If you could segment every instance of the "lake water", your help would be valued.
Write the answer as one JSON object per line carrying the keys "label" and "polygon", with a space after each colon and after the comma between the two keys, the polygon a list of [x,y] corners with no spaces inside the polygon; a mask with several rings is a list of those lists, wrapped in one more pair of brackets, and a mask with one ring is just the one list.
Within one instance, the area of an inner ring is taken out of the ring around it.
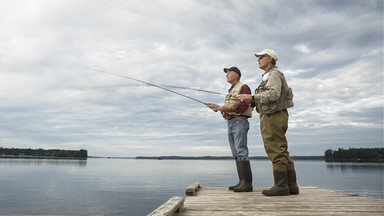
{"label": "lake water", "polygon": [[[186,187],[198,180],[202,186],[227,186],[237,182],[237,176],[235,168],[235,162],[231,160],[147,160],[125,159],[97,159],[91,158],[85,161],[75,160],[24,159],[0,159],[0,215],[146,215],[173,196],[184,196],[184,191]],[[384,163],[327,163],[323,161],[314,161],[296,160],[295,162],[299,186],[314,186],[377,198],[384,199],[383,186]],[[267,160],[252,160],[251,164],[253,173],[254,186],[272,186],[273,180],[271,163]]]}

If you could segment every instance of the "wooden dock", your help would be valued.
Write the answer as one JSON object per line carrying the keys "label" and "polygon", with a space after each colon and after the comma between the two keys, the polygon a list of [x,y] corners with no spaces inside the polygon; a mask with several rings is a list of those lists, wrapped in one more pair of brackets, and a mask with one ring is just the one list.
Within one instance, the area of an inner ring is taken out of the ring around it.
{"label": "wooden dock", "polygon": [[262,195],[261,191],[270,187],[254,187],[253,192],[241,193],[230,192],[227,187],[200,187],[200,183],[195,183],[186,189],[187,198],[179,197],[174,197],[168,202],[150,214],[152,216],[169,216],[173,215],[192,216],[203,216],[207,215],[218,216],[242,216],[265,215],[269,216],[282,215],[357,215],[384,215],[384,200],[360,196],[353,194],[313,187],[300,187],[300,194],[296,195],[275,197],[269,197]]}

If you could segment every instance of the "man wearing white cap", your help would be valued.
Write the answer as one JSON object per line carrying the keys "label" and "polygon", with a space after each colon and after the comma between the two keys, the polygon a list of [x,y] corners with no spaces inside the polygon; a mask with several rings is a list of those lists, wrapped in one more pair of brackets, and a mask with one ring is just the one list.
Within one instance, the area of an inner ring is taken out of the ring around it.
{"label": "man wearing white cap", "polygon": [[261,191],[265,196],[282,196],[299,193],[299,189],[296,182],[296,174],[293,161],[289,155],[288,148],[288,143],[285,134],[288,128],[288,115],[287,108],[293,107],[293,94],[291,88],[289,88],[283,74],[276,66],[276,62],[278,57],[275,51],[270,49],[266,49],[254,55],[258,58],[259,68],[265,71],[262,77],[262,81],[256,90],[253,96],[242,94],[237,97],[242,101],[250,102],[256,107],[256,111],[259,113],[261,134],[263,139],[265,150],[273,165],[274,185],[271,189]]}

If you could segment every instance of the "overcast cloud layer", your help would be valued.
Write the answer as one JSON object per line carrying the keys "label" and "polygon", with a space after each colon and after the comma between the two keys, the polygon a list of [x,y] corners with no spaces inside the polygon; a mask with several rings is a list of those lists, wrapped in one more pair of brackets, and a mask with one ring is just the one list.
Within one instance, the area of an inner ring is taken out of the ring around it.
{"label": "overcast cloud layer", "polygon": [[[292,0],[268,1],[244,0],[181,0],[99,1],[91,0],[14,0],[0,2],[0,147],[66,149],[88,149],[89,155],[108,156],[149,156],[172,155],[197,156],[211,155],[230,156],[226,132],[226,122],[219,114],[192,100],[149,86],[128,79],[84,69],[93,68],[132,77],[159,85],[181,86],[225,93],[230,86],[226,81],[224,67],[237,66],[242,72],[242,82],[248,84],[253,90],[260,84],[262,71],[258,67],[254,53],[267,48],[275,49],[279,56],[277,65],[285,74],[289,84],[293,88],[295,107],[289,110],[290,116],[288,135],[290,155],[322,155],[326,149],[372,147],[383,147],[383,0]],[[254,116],[250,119],[249,144],[251,156],[265,155],[260,134],[258,114],[254,111]],[[172,89],[202,101],[222,104],[225,96],[189,90]]]}

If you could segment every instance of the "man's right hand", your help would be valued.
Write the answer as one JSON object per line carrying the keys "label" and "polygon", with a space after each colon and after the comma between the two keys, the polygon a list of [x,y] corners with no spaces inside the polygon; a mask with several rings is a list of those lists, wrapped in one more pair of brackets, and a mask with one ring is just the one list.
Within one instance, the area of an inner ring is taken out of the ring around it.
{"label": "man's right hand", "polygon": [[206,106],[213,110],[213,111],[217,112],[217,111],[220,106],[216,104],[212,103],[206,103]]}

